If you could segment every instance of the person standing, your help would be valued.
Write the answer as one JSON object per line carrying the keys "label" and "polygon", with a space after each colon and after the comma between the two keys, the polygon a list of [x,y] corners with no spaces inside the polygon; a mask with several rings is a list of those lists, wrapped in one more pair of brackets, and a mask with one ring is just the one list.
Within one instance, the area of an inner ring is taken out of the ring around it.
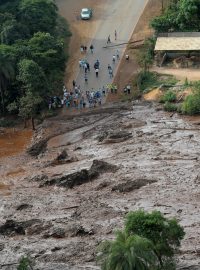
{"label": "person standing", "polygon": [[74,89],[76,85],[76,84],[75,80],[74,79],[72,83],[73,87]]}
{"label": "person standing", "polygon": [[94,49],[94,47],[91,43],[90,48],[90,50],[93,55]]}
{"label": "person standing", "polygon": [[84,75],[85,84],[86,83],[88,83],[88,76],[86,72]]}
{"label": "person standing", "polygon": [[114,33],[115,37],[115,40],[117,40],[117,33],[116,29]]}
{"label": "person standing", "polygon": [[95,69],[96,77],[97,79],[99,74],[99,69],[97,68]]}
{"label": "person standing", "polygon": [[110,66],[109,73],[110,79],[113,78],[113,71],[111,67]]}

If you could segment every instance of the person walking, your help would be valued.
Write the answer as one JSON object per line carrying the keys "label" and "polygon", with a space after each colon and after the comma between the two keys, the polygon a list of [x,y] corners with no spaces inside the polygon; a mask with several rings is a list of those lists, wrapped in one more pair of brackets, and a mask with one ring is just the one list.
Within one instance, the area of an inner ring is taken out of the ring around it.
{"label": "person walking", "polygon": [[88,62],[86,63],[87,67],[87,69],[90,73],[90,66]]}
{"label": "person walking", "polygon": [[96,77],[97,79],[99,74],[99,69],[97,68],[95,69]]}
{"label": "person walking", "polygon": [[120,59],[119,52],[118,48],[116,51],[116,56],[118,61]]}
{"label": "person walking", "polygon": [[117,40],[117,33],[116,29],[114,33],[115,37],[115,40]]}
{"label": "person walking", "polygon": [[109,74],[111,80],[113,77],[113,72],[112,68],[109,69]]}
{"label": "person walking", "polygon": [[110,35],[109,35],[107,40],[107,44],[111,43]]}
{"label": "person walking", "polygon": [[115,54],[114,56],[113,54],[112,60],[113,64],[115,64],[116,58]]}
{"label": "person walking", "polygon": [[90,46],[90,50],[93,55],[94,49],[94,47],[92,43]]}

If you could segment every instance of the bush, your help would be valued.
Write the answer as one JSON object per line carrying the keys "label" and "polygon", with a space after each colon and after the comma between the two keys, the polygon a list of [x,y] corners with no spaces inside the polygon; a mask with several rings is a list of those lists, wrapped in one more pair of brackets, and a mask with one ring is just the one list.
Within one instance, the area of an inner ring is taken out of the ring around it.
{"label": "bush", "polygon": [[156,84],[158,76],[157,74],[152,72],[146,71],[142,71],[138,74],[137,79],[137,85],[139,90],[143,91],[151,86],[151,87]]}
{"label": "bush", "polygon": [[169,112],[173,112],[177,111],[177,106],[174,104],[167,101],[164,105],[164,110]]}
{"label": "bush", "polygon": [[172,102],[176,101],[176,94],[172,91],[170,90],[168,91],[161,97],[160,102],[164,102],[162,103],[168,102]]}
{"label": "bush", "polygon": [[183,102],[181,110],[182,110],[182,113],[190,115],[199,114],[200,112],[200,93],[195,93],[197,94],[194,94],[187,96],[184,102]]}

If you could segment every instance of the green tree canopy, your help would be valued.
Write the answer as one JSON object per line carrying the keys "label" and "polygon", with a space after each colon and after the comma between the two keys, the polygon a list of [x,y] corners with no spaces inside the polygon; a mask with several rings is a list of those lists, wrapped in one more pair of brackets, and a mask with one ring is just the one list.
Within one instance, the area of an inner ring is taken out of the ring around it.
{"label": "green tree canopy", "polygon": [[157,262],[156,256],[154,255],[152,242],[148,240],[137,235],[129,235],[126,233],[119,231],[116,234],[116,239],[113,241],[106,241],[101,244],[99,249],[100,251],[98,258],[102,270],[152,270],[156,268]]}
{"label": "green tree canopy", "polygon": [[200,1],[198,0],[174,0],[161,16],[159,16],[152,20],[151,25],[155,30],[159,32],[178,31],[200,31]]}
{"label": "green tree canopy", "polygon": [[134,212],[130,212],[126,217],[125,222],[125,230],[129,235],[136,234],[147,239],[151,240],[154,245],[154,251],[159,260],[161,267],[165,259],[173,257],[176,248],[180,246],[180,242],[183,238],[185,234],[183,228],[179,225],[175,219],[168,219],[163,216],[159,211],[154,211],[150,213],[142,211],[138,211]]}
{"label": "green tree canopy", "polygon": [[53,0],[22,0],[20,1],[19,10],[19,15],[21,23],[27,25],[31,34],[33,34],[40,31],[43,32],[53,32],[56,25],[57,12],[57,8]]}
{"label": "green tree canopy", "polygon": [[22,83],[22,86],[25,91],[30,91],[30,92],[39,94],[41,96],[45,96],[45,95],[48,91],[48,86],[45,75],[42,69],[37,63],[32,60],[24,59],[19,64],[19,73],[18,78],[17,76],[18,81]]}

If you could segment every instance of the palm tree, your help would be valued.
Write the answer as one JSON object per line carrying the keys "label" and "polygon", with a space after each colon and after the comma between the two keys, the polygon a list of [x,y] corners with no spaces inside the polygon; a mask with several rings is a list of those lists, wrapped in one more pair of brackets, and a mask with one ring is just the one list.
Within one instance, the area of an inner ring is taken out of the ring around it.
{"label": "palm tree", "polygon": [[8,56],[4,53],[0,51],[0,90],[1,104],[2,106],[1,110],[4,115],[5,111],[5,92],[9,82],[14,76],[14,68],[12,63]]}
{"label": "palm tree", "polygon": [[116,239],[113,241],[108,241],[104,242],[100,247],[100,254],[98,255],[98,259],[100,263],[102,270],[151,270],[156,269],[157,259],[153,251],[153,246],[151,242],[147,239],[141,237],[137,235],[129,235],[123,232],[119,231],[116,234]]}

